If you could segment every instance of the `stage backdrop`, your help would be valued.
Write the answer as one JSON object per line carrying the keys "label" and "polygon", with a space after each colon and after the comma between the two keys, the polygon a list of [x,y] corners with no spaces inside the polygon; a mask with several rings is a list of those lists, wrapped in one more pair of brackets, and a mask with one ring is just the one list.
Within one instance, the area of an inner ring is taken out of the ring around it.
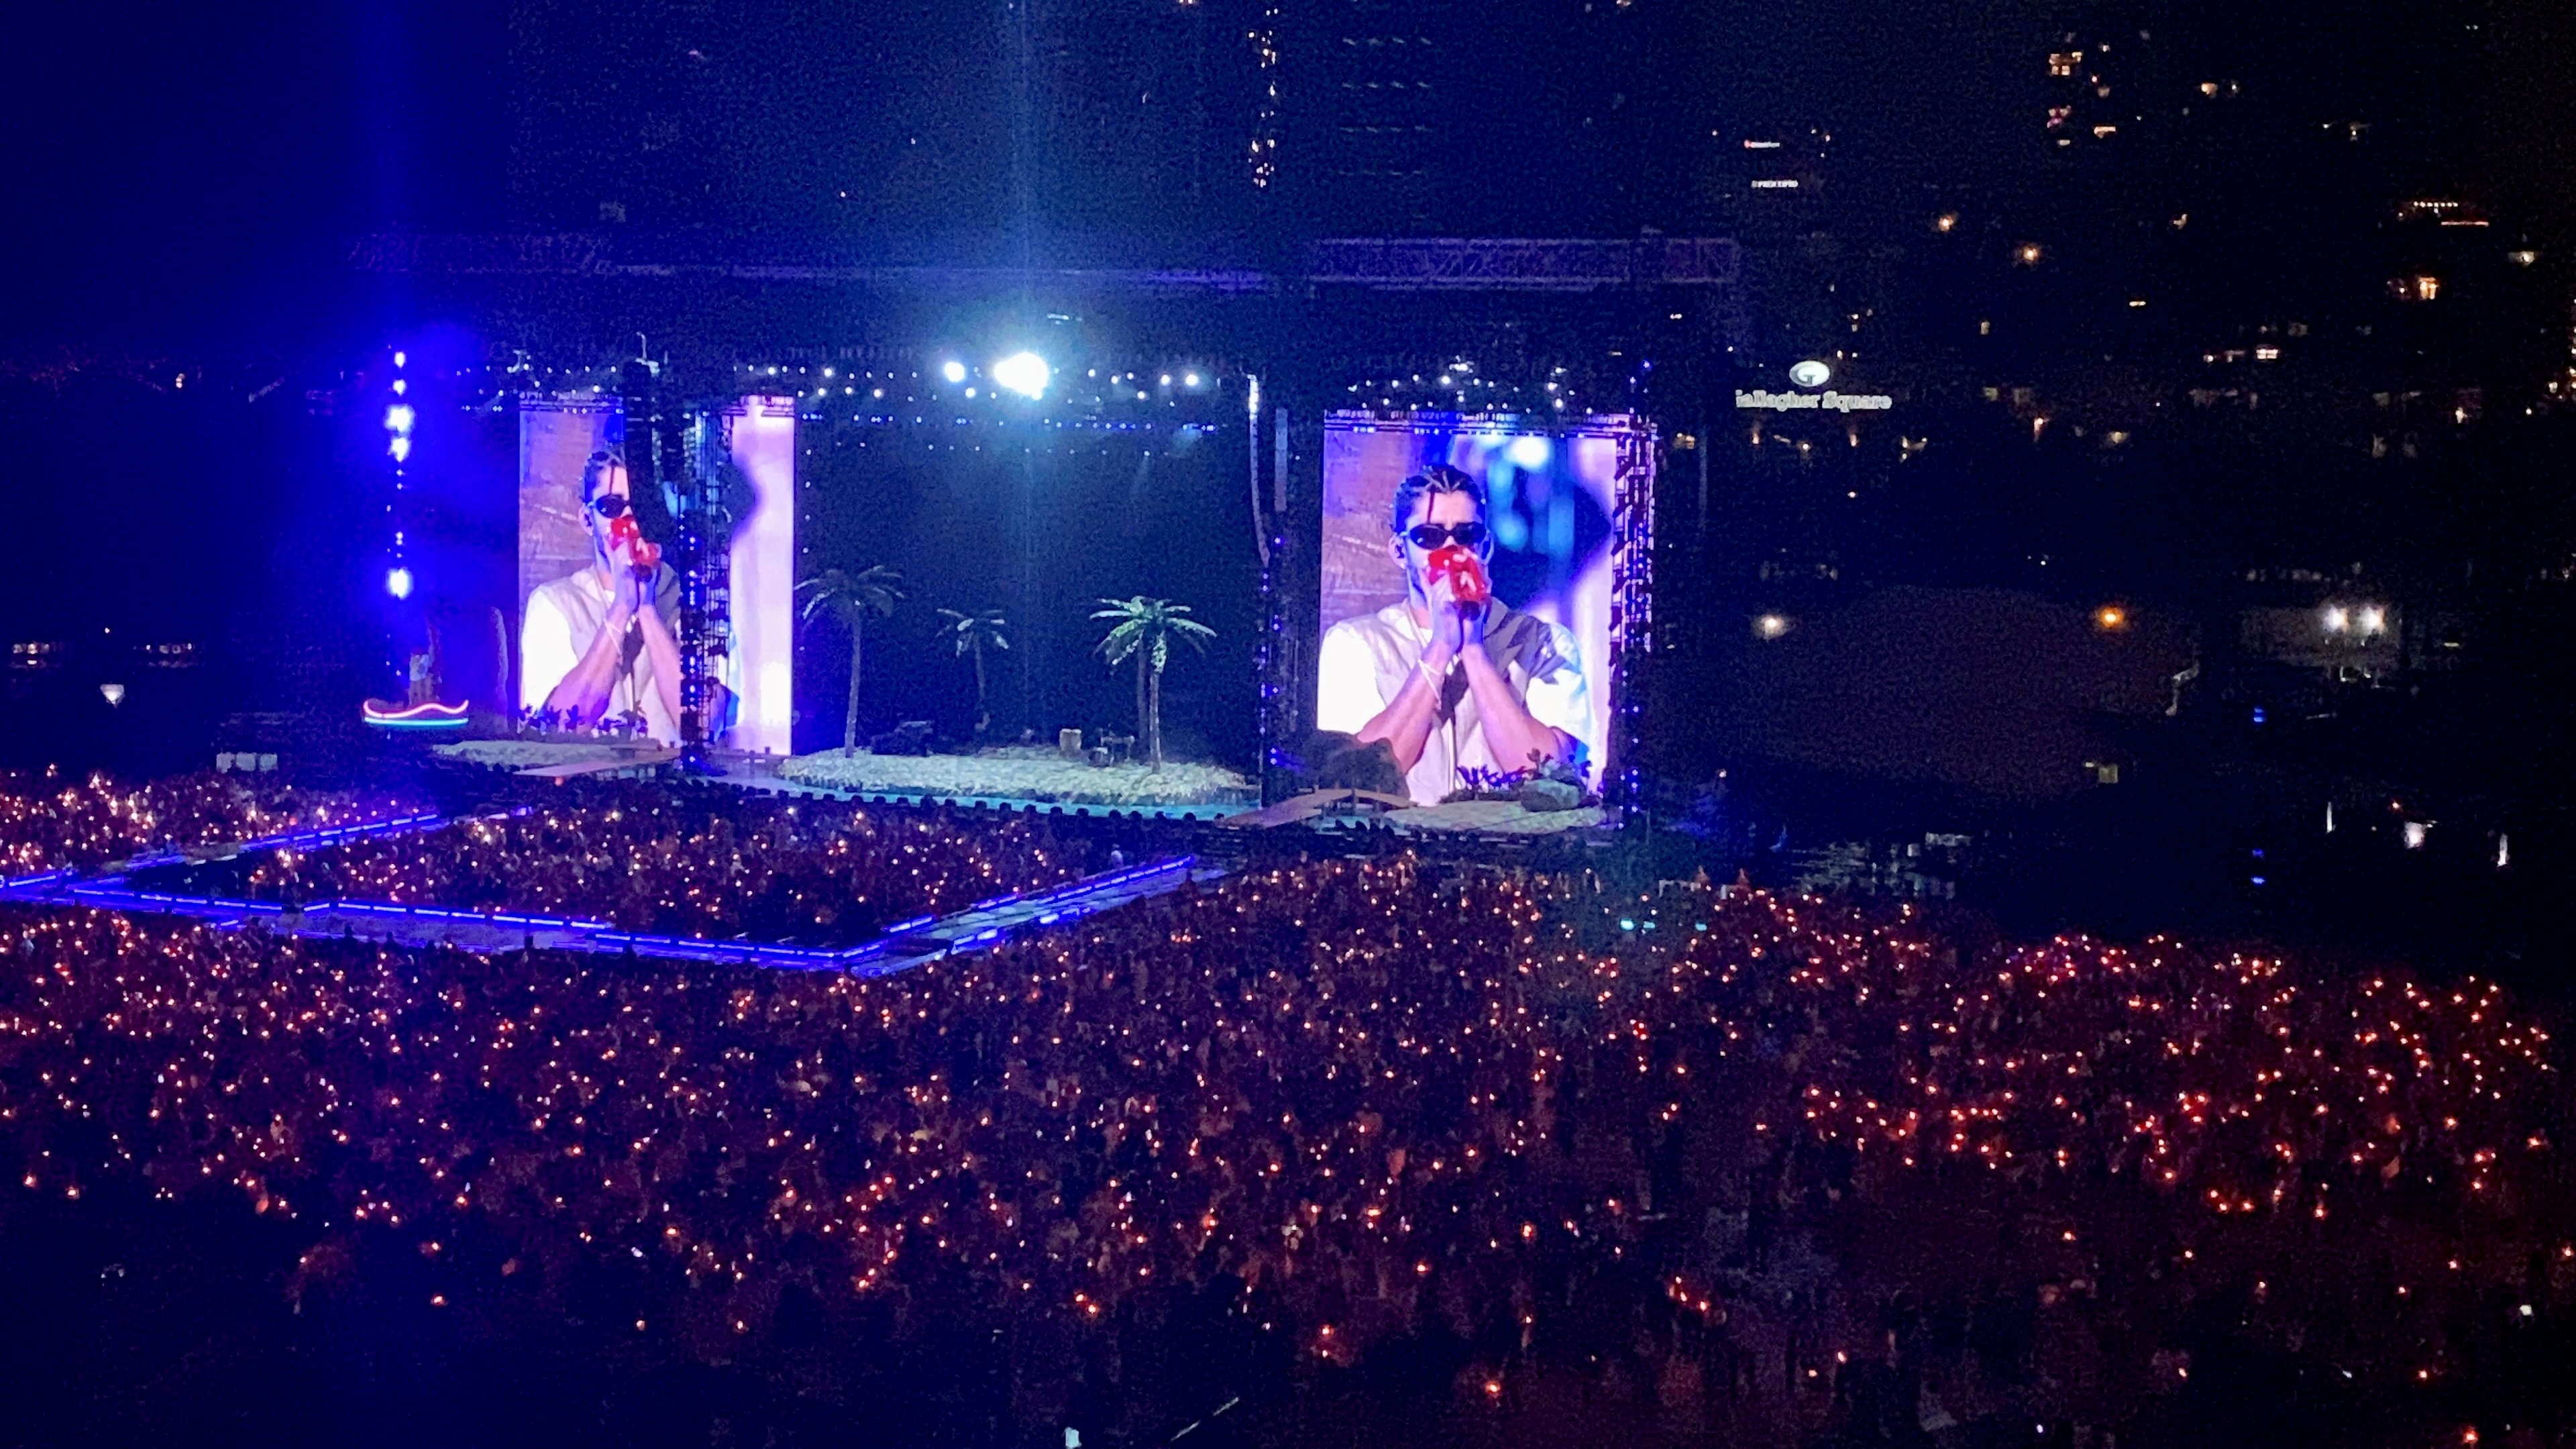
{"label": "stage backdrop", "polygon": [[[716,454],[731,460],[725,502],[735,521],[731,552],[731,639],[719,676],[738,699],[728,730],[716,742],[731,748],[786,753],[793,714],[792,684],[795,547],[795,417],[786,399],[746,398],[714,419],[726,429]],[[586,460],[595,450],[623,450],[623,418],[616,398],[525,398],[520,405],[517,611],[509,635],[516,642],[529,595],[538,587],[589,567],[592,561],[579,488]],[[514,691],[524,701],[531,688],[514,659]]]}
{"label": "stage backdrop", "polygon": [[1590,702],[1590,723],[1582,734],[1594,784],[1604,779],[1614,669],[1612,631],[1617,466],[1622,444],[1642,436],[1645,424],[1630,415],[1602,416],[1563,426],[1507,415],[1341,413],[1328,414],[1324,434],[1320,604],[1322,629],[1400,601],[1405,595],[1404,574],[1389,554],[1389,512],[1399,481],[1430,463],[1446,463],[1486,483],[1495,546],[1490,570],[1496,597],[1512,608],[1568,628],[1576,637]]}

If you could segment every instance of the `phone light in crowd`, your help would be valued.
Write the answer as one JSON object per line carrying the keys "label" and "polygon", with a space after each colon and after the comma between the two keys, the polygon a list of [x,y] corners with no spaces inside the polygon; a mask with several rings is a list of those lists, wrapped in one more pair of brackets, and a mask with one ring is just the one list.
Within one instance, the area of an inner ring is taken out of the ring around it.
{"label": "phone light in crowd", "polygon": [[1776,613],[1765,613],[1757,617],[1754,627],[1757,636],[1765,640],[1774,640],[1782,637],[1794,628],[1794,621],[1784,615]]}
{"label": "phone light in crowd", "polygon": [[967,375],[967,369],[961,361],[950,360],[942,364],[941,373],[945,380],[952,384],[963,383]]}
{"label": "phone light in crowd", "polygon": [[385,585],[388,594],[398,600],[407,599],[412,593],[414,581],[411,571],[406,567],[396,566],[386,574]]}
{"label": "phone light in crowd", "polygon": [[1033,400],[1042,397],[1051,379],[1051,368],[1043,358],[1031,351],[1022,351],[1010,355],[991,365],[990,375],[999,386]]}

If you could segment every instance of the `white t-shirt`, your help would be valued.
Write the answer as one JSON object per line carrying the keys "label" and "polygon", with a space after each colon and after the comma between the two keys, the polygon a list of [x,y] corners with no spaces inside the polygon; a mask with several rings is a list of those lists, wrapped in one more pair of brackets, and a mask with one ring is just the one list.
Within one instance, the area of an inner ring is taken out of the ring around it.
{"label": "white t-shirt", "polygon": [[[1318,667],[1317,729],[1355,734],[1394,699],[1421,660],[1429,639],[1427,627],[1416,622],[1408,602],[1401,601],[1373,613],[1333,624],[1322,639]],[[1591,704],[1574,634],[1568,629],[1495,604],[1484,638],[1484,649],[1536,719],[1588,745],[1593,729]],[[1489,748],[1462,667],[1454,665],[1443,693],[1443,706],[1428,736],[1421,757],[1407,774],[1407,791],[1417,804],[1435,804],[1467,784],[1460,771],[1471,768],[1492,773],[1528,769],[1528,760],[1496,761]]]}
{"label": "white t-shirt", "polygon": [[[531,592],[524,611],[519,651],[523,708],[541,711],[553,690],[579,662],[607,620],[612,604],[611,587],[597,567],[586,567],[574,574],[540,586]],[[640,709],[651,738],[675,745],[679,740],[679,725],[662,703],[650,654],[643,649],[639,625],[631,622],[626,666],[613,677],[604,717],[614,720]],[[655,593],[656,613],[677,633],[678,579],[667,565],[660,567]]]}

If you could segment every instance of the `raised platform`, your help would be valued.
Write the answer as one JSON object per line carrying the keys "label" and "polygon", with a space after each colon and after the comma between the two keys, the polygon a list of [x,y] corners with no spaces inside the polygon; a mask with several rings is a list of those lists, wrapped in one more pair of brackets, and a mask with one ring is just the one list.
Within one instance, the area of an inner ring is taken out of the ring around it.
{"label": "raised platform", "polygon": [[[891,804],[947,804],[1004,810],[1055,809],[1082,814],[1142,814],[1165,818],[1215,820],[1256,806],[1258,789],[1241,775],[1221,766],[1169,761],[1161,772],[1136,764],[1097,766],[1064,757],[1051,748],[1006,745],[970,755],[882,755],[833,751],[787,758],[718,752],[716,782],[744,788]],[[643,741],[515,740],[456,741],[436,747],[438,757],[537,778],[650,774],[675,759],[675,752]]]}

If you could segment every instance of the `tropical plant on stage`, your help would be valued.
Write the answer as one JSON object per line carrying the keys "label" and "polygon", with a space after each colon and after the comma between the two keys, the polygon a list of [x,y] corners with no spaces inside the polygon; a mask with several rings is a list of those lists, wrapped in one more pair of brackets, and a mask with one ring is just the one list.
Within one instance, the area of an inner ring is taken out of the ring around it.
{"label": "tropical plant on stage", "polygon": [[1112,668],[1133,659],[1135,663],[1139,728],[1152,768],[1159,771],[1163,763],[1163,746],[1160,724],[1160,684],[1175,638],[1183,639],[1204,653],[1206,640],[1215,637],[1214,629],[1189,617],[1189,606],[1139,595],[1125,600],[1101,598],[1092,619],[1115,621],[1097,648]]}
{"label": "tropical plant on stage", "polygon": [[976,681],[976,732],[981,735],[990,725],[987,651],[1008,651],[1007,622],[1000,610],[984,610],[970,613],[942,607],[937,612],[947,621],[946,632],[958,656],[971,657]]}
{"label": "tropical plant on stage", "polygon": [[907,595],[901,574],[881,564],[855,573],[832,567],[797,584],[796,593],[807,596],[799,617],[804,626],[824,617],[838,622],[849,634],[851,650],[843,749],[844,754],[855,753],[859,738],[859,717],[865,629],[869,617],[887,618]]}

